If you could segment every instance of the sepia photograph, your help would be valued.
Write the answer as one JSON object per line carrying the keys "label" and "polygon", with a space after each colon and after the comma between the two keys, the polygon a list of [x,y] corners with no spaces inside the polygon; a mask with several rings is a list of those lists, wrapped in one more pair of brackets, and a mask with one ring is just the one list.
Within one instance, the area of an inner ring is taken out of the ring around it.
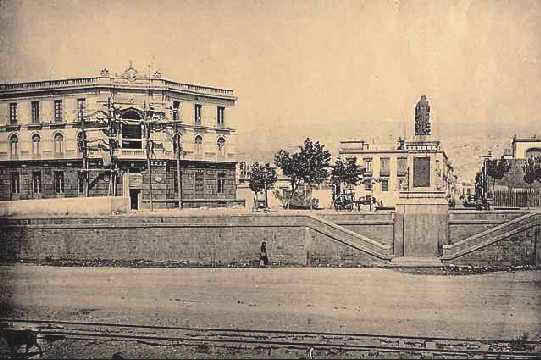
{"label": "sepia photograph", "polygon": [[541,0],[0,0],[0,359],[541,359]]}

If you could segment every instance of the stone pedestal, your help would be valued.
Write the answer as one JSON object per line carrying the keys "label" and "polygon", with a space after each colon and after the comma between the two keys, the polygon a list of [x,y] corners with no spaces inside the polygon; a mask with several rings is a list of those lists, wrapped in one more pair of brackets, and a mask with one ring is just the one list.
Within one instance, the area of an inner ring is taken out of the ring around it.
{"label": "stone pedestal", "polygon": [[395,225],[394,256],[424,257],[430,257],[441,256],[443,245],[448,243],[448,202],[444,192],[438,191],[404,191],[399,193],[399,199],[396,204]]}

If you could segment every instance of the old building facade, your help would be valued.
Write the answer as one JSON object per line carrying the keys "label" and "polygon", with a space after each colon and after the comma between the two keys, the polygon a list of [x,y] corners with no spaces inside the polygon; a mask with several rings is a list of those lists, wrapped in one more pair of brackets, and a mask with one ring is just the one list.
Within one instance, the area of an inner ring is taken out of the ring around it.
{"label": "old building facade", "polygon": [[356,158],[358,163],[364,168],[364,180],[362,184],[354,189],[356,196],[362,197],[368,195],[373,196],[382,206],[395,206],[399,198],[400,192],[420,191],[429,192],[444,192],[450,200],[459,197],[457,178],[454,173],[454,169],[445,152],[441,147],[440,141],[432,137],[430,117],[430,106],[426,96],[422,95],[415,107],[415,135],[413,139],[407,140],[400,138],[395,146],[380,146],[360,140],[346,141],[340,142],[339,155],[345,158]]}
{"label": "old building facade", "polygon": [[165,79],[159,72],[142,74],[131,65],[123,73],[114,75],[105,69],[96,77],[4,84],[0,85],[0,201],[66,197],[115,195],[129,196],[132,209],[178,207],[180,201],[183,207],[228,206],[236,204],[236,165],[235,132],[232,113],[237,99],[232,90],[179,83]]}
{"label": "old building facade", "polygon": [[[407,191],[415,188],[436,191],[444,191],[453,198],[457,190],[454,170],[445,153],[440,146],[439,141],[405,141],[400,138],[395,148],[369,144],[361,140],[347,141],[340,142],[339,153],[343,158],[356,158],[358,163],[364,170],[364,181],[353,189],[357,197],[372,196],[384,206],[394,206],[398,199],[400,190]],[[413,174],[414,170],[421,175],[414,180]]]}

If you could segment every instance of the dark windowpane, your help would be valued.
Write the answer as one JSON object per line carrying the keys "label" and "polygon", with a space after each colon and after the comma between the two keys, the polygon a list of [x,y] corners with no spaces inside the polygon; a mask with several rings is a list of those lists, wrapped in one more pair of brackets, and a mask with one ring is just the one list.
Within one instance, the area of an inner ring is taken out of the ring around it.
{"label": "dark windowpane", "polygon": [[389,176],[390,174],[390,158],[381,158],[380,161],[380,176]]}
{"label": "dark windowpane", "polygon": [[17,122],[17,103],[10,103],[10,124],[16,124]]}
{"label": "dark windowpane", "polygon": [[197,194],[201,194],[204,193],[204,174],[202,170],[195,173],[195,191]]}
{"label": "dark windowpane", "polygon": [[122,124],[122,148],[131,149],[142,149],[142,129],[140,125]]}
{"label": "dark windowpane", "polygon": [[195,104],[194,113],[194,120],[196,125],[200,125],[201,123],[201,105],[199,104]]}
{"label": "dark windowpane", "polygon": [[122,136],[123,138],[132,139],[141,139],[142,137],[142,130],[140,125],[136,125],[124,124],[122,126]]}
{"label": "dark windowpane", "polygon": [[32,123],[39,123],[39,118],[40,116],[39,111],[40,113],[39,101],[32,101],[31,105],[32,115]]}
{"label": "dark windowpane", "polygon": [[13,172],[12,174],[11,172],[11,191],[13,194],[17,194],[20,192],[20,188],[19,175],[17,172]]}
{"label": "dark windowpane", "polygon": [[382,191],[384,192],[388,191],[388,188],[389,184],[387,179],[383,179],[381,183],[382,185]]}
{"label": "dark windowpane", "polygon": [[55,171],[54,174],[54,178],[55,192],[58,194],[60,194],[64,192],[64,173],[61,171]]}
{"label": "dark windowpane", "polygon": [[33,193],[41,193],[41,186],[42,188],[41,181],[41,172],[37,171],[32,173],[32,177],[33,183],[32,181],[33,187]]}
{"label": "dark windowpane", "polygon": [[62,100],[55,100],[54,103],[54,110],[55,122],[61,122],[63,121],[62,110]]}
{"label": "dark windowpane", "polygon": [[217,123],[218,127],[223,127],[224,125],[224,107],[219,106],[218,108],[217,106]]}
{"label": "dark windowpane", "polygon": [[225,185],[225,173],[220,172],[219,174],[218,172],[217,185],[217,193],[224,193]]}
{"label": "dark windowpane", "polygon": [[178,121],[179,119],[179,114],[180,102],[178,101],[173,101],[172,115],[173,121]]}
{"label": "dark windowpane", "polygon": [[80,98],[82,99],[78,99],[78,120],[79,122],[83,122],[84,120],[86,109],[86,99],[84,98]]}

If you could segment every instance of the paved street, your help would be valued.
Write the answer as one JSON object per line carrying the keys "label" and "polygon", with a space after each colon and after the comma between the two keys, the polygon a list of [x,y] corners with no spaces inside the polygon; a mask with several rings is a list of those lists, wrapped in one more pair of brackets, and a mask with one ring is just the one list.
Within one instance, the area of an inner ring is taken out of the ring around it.
{"label": "paved street", "polygon": [[514,338],[526,332],[531,338],[541,338],[541,271],[458,276],[445,276],[408,274],[386,269],[324,269],[312,268],[290,269],[139,269],[113,268],[61,268],[18,265],[0,268],[0,281],[4,316],[13,318],[67,320],[76,321],[99,321],[128,324],[143,324],[175,326],[372,333],[396,335],[486,338]]}

